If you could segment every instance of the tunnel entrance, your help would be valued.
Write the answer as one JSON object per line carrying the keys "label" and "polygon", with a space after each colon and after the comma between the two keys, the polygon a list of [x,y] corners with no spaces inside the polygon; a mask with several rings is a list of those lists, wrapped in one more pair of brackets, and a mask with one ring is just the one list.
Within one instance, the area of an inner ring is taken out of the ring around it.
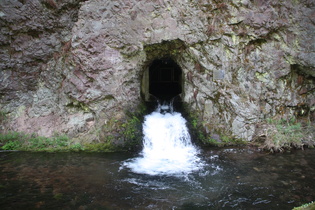
{"label": "tunnel entrance", "polygon": [[163,101],[168,101],[182,93],[182,72],[181,68],[177,64],[177,63],[170,58],[165,58],[161,59],[157,59],[153,61],[149,68],[149,94],[154,96]]}

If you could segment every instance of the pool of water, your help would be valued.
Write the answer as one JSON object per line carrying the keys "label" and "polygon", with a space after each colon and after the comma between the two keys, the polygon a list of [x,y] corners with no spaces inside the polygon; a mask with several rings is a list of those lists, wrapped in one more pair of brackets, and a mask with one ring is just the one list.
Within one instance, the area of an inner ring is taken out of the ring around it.
{"label": "pool of water", "polygon": [[278,154],[268,154],[256,151],[249,148],[230,148],[214,149],[202,149],[200,156],[206,166],[189,174],[167,175],[148,175],[135,173],[126,167],[122,167],[125,161],[138,155],[127,153],[39,153],[17,152],[0,152],[0,203],[1,209],[32,209],[36,208],[51,209],[198,209],[291,209],[296,206],[315,200],[315,150],[294,151],[290,153]]}

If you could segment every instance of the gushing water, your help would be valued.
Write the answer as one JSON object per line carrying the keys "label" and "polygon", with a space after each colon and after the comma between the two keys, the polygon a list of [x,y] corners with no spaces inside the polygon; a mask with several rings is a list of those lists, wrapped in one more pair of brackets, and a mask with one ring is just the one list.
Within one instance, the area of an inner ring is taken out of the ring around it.
{"label": "gushing water", "polygon": [[143,145],[143,149],[139,157],[130,160],[125,162],[124,165],[136,173],[155,175],[186,175],[193,171],[199,170],[202,166],[202,162],[198,156],[199,151],[194,146],[191,142],[191,139],[186,125],[186,121],[179,112],[173,112],[173,108],[171,104],[169,105],[164,104],[158,106],[158,108],[152,113],[146,116],[143,125],[143,132],[144,136]]}

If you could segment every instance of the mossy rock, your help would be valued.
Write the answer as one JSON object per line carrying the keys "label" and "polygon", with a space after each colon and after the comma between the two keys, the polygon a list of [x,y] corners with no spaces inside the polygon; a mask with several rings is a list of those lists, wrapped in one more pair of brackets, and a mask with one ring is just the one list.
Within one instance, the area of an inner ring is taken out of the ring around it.
{"label": "mossy rock", "polygon": [[112,146],[114,145],[109,142],[104,142],[104,143],[88,144],[84,145],[84,150],[88,152],[114,152],[120,149],[117,148],[119,147]]}
{"label": "mossy rock", "polygon": [[303,206],[293,208],[293,210],[315,210],[315,202],[311,202],[309,203],[301,205]]}

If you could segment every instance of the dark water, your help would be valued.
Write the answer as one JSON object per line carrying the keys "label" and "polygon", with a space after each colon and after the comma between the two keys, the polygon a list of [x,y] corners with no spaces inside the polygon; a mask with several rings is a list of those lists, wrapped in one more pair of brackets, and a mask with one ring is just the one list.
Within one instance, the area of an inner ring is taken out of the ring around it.
{"label": "dark water", "polygon": [[48,209],[291,209],[296,206],[315,200],[315,150],[296,151],[284,154],[267,154],[242,148],[227,148],[223,149],[207,149],[202,151],[201,155],[207,165],[203,170],[184,176],[151,176],[132,173],[126,168],[120,169],[123,161],[133,156],[127,153],[51,153],[0,152],[0,209],[33,209],[37,208]]}

